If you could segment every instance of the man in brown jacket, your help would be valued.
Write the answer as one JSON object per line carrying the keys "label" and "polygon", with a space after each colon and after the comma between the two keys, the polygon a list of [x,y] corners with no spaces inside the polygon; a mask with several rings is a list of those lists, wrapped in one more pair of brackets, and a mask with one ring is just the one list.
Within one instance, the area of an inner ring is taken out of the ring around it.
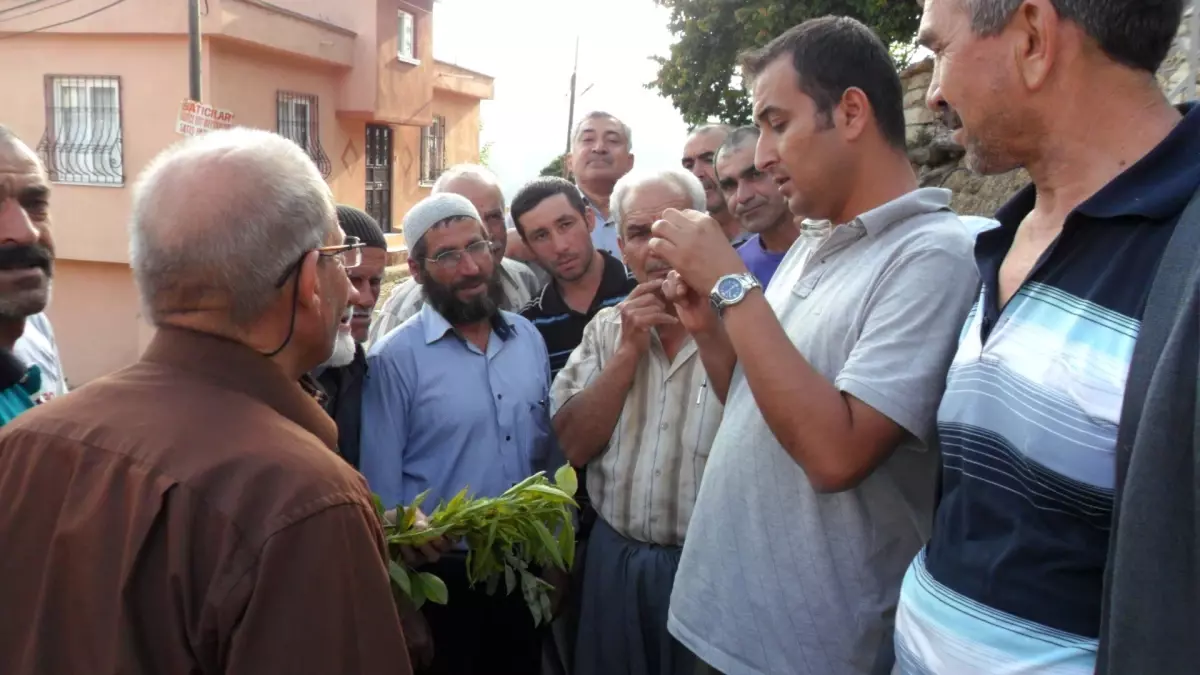
{"label": "man in brown jacket", "polygon": [[411,670],[385,567],[383,534],[363,478],[336,455],[336,426],[298,380],[330,355],[337,331],[346,330],[351,290],[345,268],[358,262],[358,247],[338,229],[331,193],[302,149],[268,132],[236,129],[193,138],[166,151],[148,167],[136,187],[131,222],[131,262],[146,315],[158,331],[138,363],[24,415],[0,433],[0,571],[0,669],[5,675],[128,674],[410,674]]}

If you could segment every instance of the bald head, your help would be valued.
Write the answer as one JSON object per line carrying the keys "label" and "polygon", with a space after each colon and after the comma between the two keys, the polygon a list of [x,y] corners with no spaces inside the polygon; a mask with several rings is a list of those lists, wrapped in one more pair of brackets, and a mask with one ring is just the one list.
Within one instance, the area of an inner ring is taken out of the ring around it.
{"label": "bald head", "polygon": [[504,197],[495,174],[483,166],[465,164],[451,167],[442,173],[432,189],[432,193],[451,193],[465,197],[474,205],[487,229],[490,238],[493,243],[493,255],[498,265],[503,258],[507,233]]}
{"label": "bald head", "polygon": [[133,214],[130,226],[131,263],[146,312],[156,324],[172,314],[227,308],[230,321],[237,326],[249,326],[265,312],[281,292],[276,285],[281,275],[307,252],[322,245],[337,226],[332,193],[307,155],[295,143],[267,131],[240,128],[210,133],[181,142],[155,157],[134,188]]}

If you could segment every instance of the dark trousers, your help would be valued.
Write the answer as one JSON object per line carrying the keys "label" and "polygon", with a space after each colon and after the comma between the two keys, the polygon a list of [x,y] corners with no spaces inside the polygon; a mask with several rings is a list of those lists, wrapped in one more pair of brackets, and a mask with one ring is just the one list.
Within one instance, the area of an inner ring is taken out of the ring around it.
{"label": "dark trousers", "polygon": [[431,629],[434,653],[433,666],[417,671],[421,675],[536,675],[540,674],[543,631],[534,626],[531,614],[519,589],[506,596],[501,582],[496,596],[489,596],[483,586],[469,588],[466,575],[465,555],[454,553],[423,570],[435,574],[447,584],[448,605],[426,603],[421,609]]}

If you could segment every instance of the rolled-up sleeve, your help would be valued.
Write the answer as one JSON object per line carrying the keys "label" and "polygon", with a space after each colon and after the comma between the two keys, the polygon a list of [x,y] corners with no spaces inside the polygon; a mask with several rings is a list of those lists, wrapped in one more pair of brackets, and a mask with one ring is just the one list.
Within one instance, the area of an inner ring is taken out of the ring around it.
{"label": "rolled-up sleeve", "polygon": [[896,259],[884,275],[869,298],[862,331],[834,384],[839,390],[853,396],[890,419],[928,446],[931,438],[950,363],[953,357],[964,320],[978,292],[978,273],[969,245],[958,246],[929,246]]}
{"label": "rolled-up sleeve", "polygon": [[324,509],[274,533],[262,547],[256,567],[241,581],[239,597],[249,597],[241,619],[233,632],[224,670],[229,675],[260,675],[264,673],[372,675],[409,675],[412,671],[398,614],[395,606],[382,552],[382,533],[373,513],[358,504],[341,504]]}
{"label": "rolled-up sleeve", "polygon": [[394,348],[373,354],[368,359],[368,368],[363,388],[360,451],[361,472],[373,492],[377,493],[387,508],[402,504],[405,497],[403,490],[403,474],[408,435],[409,386]]}
{"label": "rolled-up sleeve", "polygon": [[555,415],[570,399],[584,390],[600,372],[603,364],[599,333],[603,324],[601,316],[597,315],[586,326],[580,343],[572,352],[567,362],[554,379],[551,389],[551,416]]}

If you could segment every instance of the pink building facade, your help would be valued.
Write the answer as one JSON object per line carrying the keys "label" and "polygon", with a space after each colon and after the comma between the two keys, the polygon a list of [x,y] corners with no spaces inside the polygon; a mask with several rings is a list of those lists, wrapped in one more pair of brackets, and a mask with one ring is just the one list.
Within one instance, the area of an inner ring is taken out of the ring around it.
{"label": "pink building facade", "polygon": [[[69,382],[76,386],[135,361],[154,331],[141,318],[128,260],[126,225],[132,183],[154,154],[181,138],[175,130],[180,108],[188,93],[187,4],[184,0],[125,0],[84,19],[79,16],[109,4],[112,0],[79,0],[13,10],[0,19],[0,121],[40,152],[54,181],[53,212],[58,259],[51,315]],[[367,209],[389,230],[394,251],[403,250],[398,226],[406,209],[425,195],[441,170],[454,163],[479,160],[480,102],[494,95],[491,77],[432,59],[433,0],[202,0],[203,102],[233,112],[233,124],[277,131],[306,148],[340,201]]]}

